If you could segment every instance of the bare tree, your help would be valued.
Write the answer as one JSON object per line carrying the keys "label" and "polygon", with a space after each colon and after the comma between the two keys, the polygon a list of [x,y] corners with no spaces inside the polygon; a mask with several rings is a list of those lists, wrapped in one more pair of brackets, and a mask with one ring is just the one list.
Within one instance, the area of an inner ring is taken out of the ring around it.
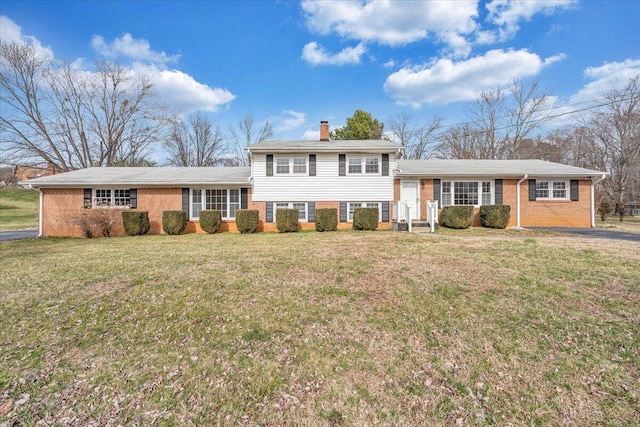
{"label": "bare tree", "polygon": [[2,135],[1,142],[3,150],[11,152],[14,159],[41,159],[64,171],[95,166],[131,165],[144,163],[150,145],[160,140],[161,131],[165,123],[162,108],[152,104],[154,96],[153,87],[148,77],[136,77],[120,65],[104,62],[97,64],[95,72],[85,72],[66,65],[59,66],[48,58],[43,58],[35,46],[22,42],[0,43],[0,102],[2,106],[0,121]]}
{"label": "bare tree", "polygon": [[218,126],[214,127],[210,120],[200,113],[197,113],[189,117],[188,121],[174,121],[170,138],[162,144],[167,151],[169,156],[168,160],[170,164],[176,166],[217,166],[220,162],[220,156],[224,146],[224,136]]}
{"label": "bare tree", "polygon": [[404,147],[404,158],[409,159],[425,159],[431,157],[436,142],[435,135],[441,124],[441,118],[435,116],[429,122],[423,123],[418,123],[410,113],[404,111],[397,114],[387,122],[388,128],[393,135],[393,139]]}
{"label": "bare tree", "polygon": [[229,131],[230,140],[233,146],[232,151],[232,158],[227,160],[227,165],[245,166],[249,166],[249,159],[247,154],[244,149],[245,147],[258,142],[269,139],[273,137],[273,125],[267,120],[261,125],[257,124],[252,113],[247,113],[237,122],[236,126],[230,126]]}

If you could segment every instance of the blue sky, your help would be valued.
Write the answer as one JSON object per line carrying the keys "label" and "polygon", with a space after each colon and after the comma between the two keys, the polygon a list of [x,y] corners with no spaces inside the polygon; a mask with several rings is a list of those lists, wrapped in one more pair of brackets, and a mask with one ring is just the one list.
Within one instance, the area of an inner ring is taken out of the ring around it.
{"label": "blue sky", "polygon": [[89,70],[100,59],[109,59],[130,67],[135,72],[151,75],[164,102],[181,114],[204,110],[223,130],[249,112],[258,120],[271,120],[279,139],[318,138],[319,120],[329,120],[331,127],[343,126],[356,109],[364,109],[384,123],[400,111],[409,111],[417,120],[427,120],[437,114],[448,124],[464,121],[467,105],[479,91],[507,84],[514,79],[536,79],[553,97],[554,106],[560,111],[572,110],[572,105],[599,99],[603,90],[623,83],[640,71],[640,1],[585,1],[558,0],[530,1],[339,1],[27,1],[3,0],[0,6],[0,35],[4,41],[20,39],[46,48],[55,59],[74,63],[77,67]]}

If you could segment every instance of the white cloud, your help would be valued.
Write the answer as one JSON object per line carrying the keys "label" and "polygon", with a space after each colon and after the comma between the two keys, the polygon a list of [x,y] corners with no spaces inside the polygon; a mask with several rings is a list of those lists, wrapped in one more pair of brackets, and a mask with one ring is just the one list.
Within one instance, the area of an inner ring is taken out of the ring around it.
{"label": "white cloud", "polygon": [[395,60],[391,59],[389,60],[383,64],[381,65],[385,68],[391,68],[395,67],[396,63]]}
{"label": "white cloud", "polygon": [[54,56],[52,49],[49,47],[44,47],[35,36],[27,35],[22,34],[22,28],[9,18],[5,16],[0,16],[0,40],[3,42],[10,42],[25,43],[35,47],[40,58],[44,60],[52,60]]}
{"label": "white cloud", "polygon": [[584,102],[601,98],[605,92],[614,88],[621,88],[627,84],[629,80],[640,73],[640,58],[635,59],[627,59],[622,62],[609,62],[597,67],[588,67],[584,72],[584,76],[590,80],[586,85],[570,98],[570,103]]}
{"label": "white cloud", "polygon": [[318,130],[308,130],[306,131],[305,131],[302,137],[303,140],[307,140],[316,141],[320,140],[320,131]]}
{"label": "white cloud", "polygon": [[306,121],[306,114],[301,112],[297,112],[293,110],[284,110],[283,113],[289,116],[277,119],[282,123],[278,128],[278,130],[283,132],[298,128],[303,125]]}
{"label": "white cloud", "polygon": [[578,0],[529,0],[525,1],[513,0],[494,0],[486,5],[489,15],[488,20],[500,27],[499,34],[502,41],[509,39],[519,30],[519,22],[523,20],[528,21],[537,13],[551,14],[557,9],[566,9],[575,5]]}
{"label": "white cloud", "polygon": [[400,104],[407,104],[417,107],[423,104],[447,104],[452,102],[473,100],[479,91],[495,88],[513,80],[537,75],[544,67],[563,58],[563,55],[556,55],[543,60],[537,55],[526,50],[491,50],[480,56],[457,62],[447,59],[440,59],[430,64],[419,67],[405,67],[390,75],[385,82],[384,88]]}
{"label": "white cloud", "polygon": [[310,42],[303,47],[302,58],[309,63],[315,65],[348,65],[360,63],[361,56],[367,51],[363,43],[361,43],[354,47],[347,47],[338,53],[334,54],[327,53],[323,47],[316,42]]}
{"label": "white cloud", "polygon": [[125,57],[135,61],[144,61],[160,65],[164,65],[168,63],[175,62],[179,59],[180,55],[168,55],[164,52],[159,52],[152,50],[148,41],[143,39],[134,39],[129,33],[125,33],[122,37],[114,39],[111,43],[107,43],[102,36],[96,35],[92,36],[91,44],[94,50],[102,56],[112,59],[121,57]]}

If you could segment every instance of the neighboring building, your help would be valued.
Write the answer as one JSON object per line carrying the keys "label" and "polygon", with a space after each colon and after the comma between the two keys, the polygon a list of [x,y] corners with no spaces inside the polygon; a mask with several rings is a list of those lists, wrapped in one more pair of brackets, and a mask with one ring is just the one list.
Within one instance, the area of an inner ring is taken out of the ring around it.
{"label": "neighboring building", "polygon": [[[362,206],[379,208],[379,228],[391,228],[392,222],[401,218],[402,207],[409,205],[412,219],[426,221],[426,201],[438,201],[440,205],[473,205],[477,208],[474,223],[479,224],[477,212],[482,204],[507,204],[511,206],[510,226],[556,226],[585,227],[594,226],[594,184],[607,175],[602,172],[537,160],[398,160],[402,152],[400,145],[382,140],[330,141],[328,122],[321,122],[321,141],[263,141],[247,147],[251,167],[186,168],[172,167],[90,168],[23,182],[40,191],[40,236],[82,236],[77,219],[91,210],[107,209],[116,217],[123,208],[149,211],[152,235],[162,233],[161,218],[164,210],[185,210],[190,220],[186,232],[201,232],[198,213],[204,209],[219,209],[223,214],[223,231],[235,231],[235,212],[239,209],[257,209],[260,213],[260,230],[275,231],[275,211],[279,208],[298,208],[301,229],[313,229],[316,208],[337,208],[339,228],[351,228],[354,209]],[[114,234],[125,234],[120,224]]]}

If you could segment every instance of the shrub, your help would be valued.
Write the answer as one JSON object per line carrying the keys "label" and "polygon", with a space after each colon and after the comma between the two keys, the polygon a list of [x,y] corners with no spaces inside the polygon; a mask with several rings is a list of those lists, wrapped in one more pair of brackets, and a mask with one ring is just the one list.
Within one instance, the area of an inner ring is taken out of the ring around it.
{"label": "shrub", "polygon": [[181,210],[177,210],[175,211],[163,211],[162,218],[162,222],[163,230],[166,234],[173,235],[178,235],[182,233],[185,229],[187,224],[187,213]]}
{"label": "shrub", "polygon": [[146,234],[150,229],[150,223],[148,213],[147,211],[122,211],[122,217],[124,229],[127,235],[131,236],[142,235]]}
{"label": "shrub", "polygon": [[246,234],[253,233],[257,230],[259,223],[259,210],[241,209],[236,211],[236,223],[239,233]]}
{"label": "shrub", "polygon": [[330,231],[335,231],[337,228],[337,208],[323,208],[321,209],[317,209],[315,213],[315,230],[319,232]]}
{"label": "shrub", "polygon": [[378,224],[379,212],[378,208],[356,208],[354,212],[353,225],[353,230],[365,230],[372,231],[377,229]]}
{"label": "shrub", "polygon": [[439,223],[448,228],[461,229],[469,228],[472,224],[474,206],[444,206],[440,215]]}
{"label": "shrub", "polygon": [[76,218],[73,222],[81,227],[82,232],[85,237],[90,238],[99,236],[108,237],[112,237],[113,229],[119,222],[118,211],[112,211],[108,209],[92,209]]}
{"label": "shrub", "polygon": [[222,215],[220,210],[201,210],[199,214],[199,220],[201,228],[208,233],[213,234],[218,232],[220,228],[222,220]]}
{"label": "shrub", "polygon": [[605,221],[611,210],[611,206],[609,202],[605,200],[600,202],[597,211],[600,215],[602,221]]}
{"label": "shrub", "polygon": [[488,205],[484,206],[481,206],[479,212],[481,225],[484,227],[500,229],[504,229],[508,225],[510,217],[510,211],[511,207],[508,205]]}
{"label": "shrub", "polygon": [[276,226],[280,233],[292,232],[296,232],[298,228],[298,217],[299,213],[298,209],[276,209]]}

